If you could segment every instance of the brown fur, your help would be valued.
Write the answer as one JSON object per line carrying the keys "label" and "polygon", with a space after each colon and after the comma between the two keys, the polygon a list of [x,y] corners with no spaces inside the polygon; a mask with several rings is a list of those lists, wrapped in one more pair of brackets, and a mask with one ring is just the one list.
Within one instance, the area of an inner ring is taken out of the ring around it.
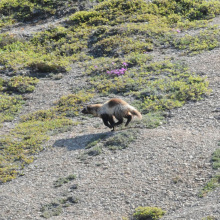
{"label": "brown fur", "polygon": [[[104,123],[107,127],[112,128],[113,128],[114,131],[114,127],[123,123],[123,118],[124,118],[128,119],[125,125],[126,127],[130,122],[132,119],[133,114],[141,119],[142,117],[141,113],[133,107],[131,106],[126,102],[120,99],[114,98],[103,104],[97,104],[86,106],[82,111],[82,113],[87,114],[91,114],[98,117],[101,117]],[[113,117],[115,117],[118,121],[119,122],[115,123]]]}
{"label": "brown fur", "polygon": [[117,98],[114,98],[108,101],[108,106],[111,107],[109,108],[114,107],[119,104],[125,105],[128,104],[128,103],[122,100]]}

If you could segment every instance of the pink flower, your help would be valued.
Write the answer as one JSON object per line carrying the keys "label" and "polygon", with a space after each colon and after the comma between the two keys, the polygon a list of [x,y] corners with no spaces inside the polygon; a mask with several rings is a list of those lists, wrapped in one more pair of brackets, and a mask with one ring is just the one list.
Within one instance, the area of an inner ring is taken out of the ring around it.
{"label": "pink flower", "polygon": [[95,66],[93,67],[97,68],[99,67]]}
{"label": "pink flower", "polygon": [[179,29],[175,30],[179,33],[181,32]]}
{"label": "pink flower", "polygon": [[124,69],[126,68],[120,68],[122,69],[117,69],[109,71],[106,72],[109,74],[114,74],[118,76],[125,74],[125,72],[127,69],[128,68]]}
{"label": "pink flower", "polygon": [[123,62],[124,67],[125,66],[127,66],[129,65],[125,62]]}
{"label": "pink flower", "polygon": [[112,62],[113,65],[116,63]]}

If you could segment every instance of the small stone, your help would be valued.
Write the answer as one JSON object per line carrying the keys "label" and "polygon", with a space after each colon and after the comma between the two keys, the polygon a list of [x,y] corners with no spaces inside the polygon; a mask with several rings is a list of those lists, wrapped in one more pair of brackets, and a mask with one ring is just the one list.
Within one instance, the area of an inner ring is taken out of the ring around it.
{"label": "small stone", "polygon": [[70,189],[77,189],[78,188],[78,184],[75,184],[71,186]]}
{"label": "small stone", "polygon": [[71,197],[73,196],[69,197],[68,196],[68,201],[72,203],[78,203],[78,200],[80,200],[76,197]]}

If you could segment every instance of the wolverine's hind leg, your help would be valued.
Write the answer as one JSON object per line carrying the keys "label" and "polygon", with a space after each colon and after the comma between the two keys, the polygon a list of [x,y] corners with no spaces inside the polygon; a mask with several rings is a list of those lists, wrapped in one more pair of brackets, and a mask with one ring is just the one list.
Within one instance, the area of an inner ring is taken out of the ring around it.
{"label": "wolverine's hind leg", "polygon": [[127,122],[126,122],[125,126],[129,126],[128,125],[132,119],[132,115],[128,115],[124,117],[127,118]]}
{"label": "wolverine's hind leg", "polygon": [[113,124],[115,125],[113,126],[115,126],[119,125],[123,123],[123,118],[117,118],[118,122]]}

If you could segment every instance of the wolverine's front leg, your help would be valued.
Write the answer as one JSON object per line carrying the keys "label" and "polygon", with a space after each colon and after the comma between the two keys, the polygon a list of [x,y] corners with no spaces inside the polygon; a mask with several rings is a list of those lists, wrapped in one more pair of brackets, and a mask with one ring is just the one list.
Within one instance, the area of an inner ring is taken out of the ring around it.
{"label": "wolverine's front leg", "polygon": [[112,116],[109,116],[108,120],[110,123],[110,124],[112,127],[113,128],[112,131],[115,131],[114,123],[115,124],[114,120]]}
{"label": "wolverine's front leg", "polygon": [[102,114],[101,117],[103,121],[103,122],[107,127],[112,128],[112,125],[109,124],[109,116],[106,114]]}

